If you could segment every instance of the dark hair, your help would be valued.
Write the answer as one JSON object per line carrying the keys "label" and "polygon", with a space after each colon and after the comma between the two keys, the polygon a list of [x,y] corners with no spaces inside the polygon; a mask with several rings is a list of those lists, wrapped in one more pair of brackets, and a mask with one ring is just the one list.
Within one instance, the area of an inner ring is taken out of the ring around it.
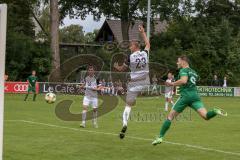
{"label": "dark hair", "polygon": [[179,57],[180,59],[188,63],[190,62],[189,58],[185,55],[183,55]]}
{"label": "dark hair", "polygon": [[92,69],[94,70],[94,66],[92,65],[88,65],[87,70]]}

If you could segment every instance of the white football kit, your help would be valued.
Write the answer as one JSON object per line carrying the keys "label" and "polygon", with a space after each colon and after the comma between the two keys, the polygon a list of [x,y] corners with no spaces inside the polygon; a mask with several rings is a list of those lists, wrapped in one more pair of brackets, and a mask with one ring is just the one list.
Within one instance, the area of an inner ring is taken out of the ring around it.
{"label": "white football kit", "polygon": [[98,94],[96,90],[92,90],[96,88],[97,88],[97,81],[95,77],[93,76],[94,77],[87,76],[85,79],[85,93],[83,101],[83,105],[87,106],[91,106],[90,105],[94,108],[97,108],[98,106]]}
{"label": "white football kit", "polygon": [[131,54],[128,59],[128,65],[131,71],[130,75],[131,79],[129,83],[128,84],[127,95],[126,99],[128,100],[126,101],[135,101],[136,98],[140,92],[147,90],[150,84],[149,73],[149,68],[148,51],[146,50],[142,51],[137,51]]}
{"label": "white football kit", "polygon": [[[172,86],[165,86],[165,98],[172,98],[173,94],[173,91],[174,87]],[[173,82],[171,79],[167,79],[166,82],[170,83]]]}

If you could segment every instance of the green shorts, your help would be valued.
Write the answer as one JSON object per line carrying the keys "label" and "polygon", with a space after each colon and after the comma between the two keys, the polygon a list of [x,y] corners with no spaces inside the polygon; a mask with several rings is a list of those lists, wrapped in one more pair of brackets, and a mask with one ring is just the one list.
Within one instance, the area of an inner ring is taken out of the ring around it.
{"label": "green shorts", "polygon": [[28,87],[28,92],[31,92],[36,93],[36,87],[34,86],[35,87],[29,86]]}
{"label": "green shorts", "polygon": [[204,105],[201,100],[198,94],[196,93],[190,93],[192,94],[181,95],[174,105],[172,109],[179,113],[180,113],[188,106],[195,110],[196,112],[199,109],[204,107]]}

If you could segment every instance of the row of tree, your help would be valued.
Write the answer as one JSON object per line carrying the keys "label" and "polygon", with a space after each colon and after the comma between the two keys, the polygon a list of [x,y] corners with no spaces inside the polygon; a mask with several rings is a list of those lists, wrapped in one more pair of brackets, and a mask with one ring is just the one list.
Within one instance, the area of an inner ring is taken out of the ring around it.
{"label": "row of tree", "polygon": [[[7,37],[6,60],[6,72],[9,76],[9,80],[15,81],[16,80],[25,80],[28,75],[30,74],[33,69],[37,71],[39,77],[41,81],[47,80],[47,78],[52,69],[53,64],[52,63],[53,55],[50,48],[51,36],[50,28],[51,24],[50,19],[50,8],[48,3],[45,4],[43,1],[31,0],[0,0],[0,3],[7,3],[8,5]],[[88,43],[93,41],[96,33],[90,33],[84,34],[82,26],[76,25],[72,25],[70,26],[66,26],[60,29],[59,30],[59,41],[67,43]],[[36,26],[34,18],[37,18],[39,21],[43,30],[36,34],[35,30]],[[61,62],[57,62],[56,66]],[[59,46],[56,46],[58,51]]]}
{"label": "row of tree", "polygon": [[[239,84],[240,76],[240,59],[240,35],[239,31],[240,21],[240,2],[237,0],[177,0],[173,1],[165,0],[152,0],[152,19],[157,17],[168,22],[168,26],[167,31],[158,35],[151,34],[152,49],[150,57],[152,61],[163,63],[174,70],[176,57],[181,54],[186,54],[190,56],[192,60],[192,67],[198,71],[201,77],[201,83],[206,84],[213,74],[217,74],[221,76],[227,75],[232,84]],[[27,0],[0,0],[0,2],[5,2],[9,4],[8,27],[8,36],[7,59],[12,62],[6,68],[13,73],[13,68],[21,67],[17,71],[26,70],[40,64],[33,64],[33,62],[44,62],[43,70],[42,75],[46,74],[60,65],[59,40],[63,42],[91,42],[94,38],[94,33],[86,35],[82,32],[82,28],[78,26],[70,26],[65,28],[59,29],[59,25],[64,17],[69,16],[73,18],[76,17],[84,19],[87,15],[92,14],[97,21],[103,15],[108,18],[120,19],[123,39],[129,40],[128,27],[136,20],[141,20],[146,21],[147,9],[147,0],[85,0]],[[51,43],[45,44],[41,47],[43,43],[33,41],[34,38],[33,25],[30,19],[32,12],[46,10],[40,13],[40,21],[48,36]],[[16,58],[14,62],[12,57],[18,55],[19,49],[14,48],[25,46],[20,44],[24,42],[26,46],[31,46],[32,50],[30,51],[29,47],[25,47],[26,52],[23,54],[30,55],[35,58],[35,50],[45,54],[38,54],[41,60],[33,60],[28,57],[22,57],[22,65],[17,65],[19,58]],[[18,80],[21,76],[17,72],[14,77]],[[30,39],[29,41],[20,39],[22,38]],[[42,7],[43,4],[50,7]],[[51,46],[51,54],[48,47]],[[50,60],[46,55],[51,56]]]}
{"label": "row of tree", "polygon": [[[167,65],[174,66],[176,62],[174,60],[178,55],[183,54],[189,55],[192,61],[192,67],[196,69],[199,73],[201,78],[201,84],[209,84],[209,82],[213,77],[214,73],[221,77],[227,76],[230,84],[235,85],[239,84],[240,78],[240,29],[240,1],[220,0],[211,0],[207,1],[197,0],[188,4],[185,10],[168,13],[166,12],[162,14],[166,19],[170,19],[168,30],[160,35],[152,37],[152,43],[154,43],[155,48],[153,48],[155,54],[152,54],[152,58]],[[174,11],[173,7],[170,11]],[[160,9],[164,12],[164,9]]]}
{"label": "row of tree", "polygon": [[[240,76],[240,34],[239,30],[240,22],[240,0],[177,0],[173,1],[165,0],[152,0],[152,19],[158,17],[162,20],[166,20],[169,26],[166,32],[159,35],[152,35],[151,41],[152,45],[152,52],[151,60],[163,63],[171,68],[175,68],[175,62],[177,55],[186,54],[190,56],[192,60],[192,67],[198,71],[201,77],[201,84],[207,84],[214,74],[216,74],[222,77],[227,76],[231,84],[239,84]],[[121,19],[122,34],[124,40],[129,40],[128,33],[129,25],[135,21],[140,19],[144,21],[146,20],[147,10],[147,0],[133,0],[129,1],[123,0],[98,0],[92,1],[64,0],[60,0],[61,7],[60,11],[62,16],[69,15],[74,17],[75,16],[84,18],[89,13],[93,14],[96,20],[102,15],[106,16],[108,18]]]}

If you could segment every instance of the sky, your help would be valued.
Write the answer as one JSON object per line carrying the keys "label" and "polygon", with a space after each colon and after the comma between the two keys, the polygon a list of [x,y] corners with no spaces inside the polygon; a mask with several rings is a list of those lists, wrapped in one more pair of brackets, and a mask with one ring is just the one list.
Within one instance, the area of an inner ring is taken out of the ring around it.
{"label": "sky", "polygon": [[85,20],[77,19],[70,19],[68,15],[63,21],[64,25],[64,26],[68,26],[72,24],[77,24],[83,26],[83,30],[85,33],[85,34],[89,32],[93,32],[95,28],[96,29],[100,29],[100,28],[102,25],[105,19],[105,17],[103,17],[99,20],[101,21],[95,21],[93,20],[93,16],[91,15],[87,15],[86,19]]}

